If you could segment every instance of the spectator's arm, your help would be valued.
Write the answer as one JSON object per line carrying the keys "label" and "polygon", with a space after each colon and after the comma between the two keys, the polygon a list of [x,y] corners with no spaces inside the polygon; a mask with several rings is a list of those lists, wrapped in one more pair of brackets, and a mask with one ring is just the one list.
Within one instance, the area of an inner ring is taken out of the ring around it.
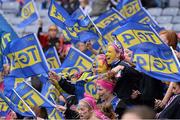
{"label": "spectator's arm", "polygon": [[42,20],[39,20],[39,26],[37,34],[38,37],[40,37],[40,35],[42,32],[43,27],[42,29],[43,24]]}

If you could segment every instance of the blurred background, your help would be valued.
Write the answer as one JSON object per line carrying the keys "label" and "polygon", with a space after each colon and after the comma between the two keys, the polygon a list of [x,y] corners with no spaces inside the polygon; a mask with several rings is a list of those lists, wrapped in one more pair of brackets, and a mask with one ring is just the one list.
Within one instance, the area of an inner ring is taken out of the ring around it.
{"label": "blurred background", "polygon": [[[159,24],[162,27],[164,27],[169,30],[175,30],[178,34],[179,37],[180,29],[180,0],[141,0],[143,5],[150,13],[153,17]],[[0,12],[4,14],[6,18],[13,27],[16,32],[17,32],[19,36],[23,36],[24,34],[31,33],[37,33],[38,29],[38,21],[37,21],[23,29],[18,28],[16,24],[19,24],[21,20],[20,15],[20,11],[23,4],[23,0],[0,0]],[[94,19],[102,13],[111,7],[115,6],[117,4],[118,0],[55,0],[58,1],[70,14],[74,11],[80,6],[84,7],[86,12],[90,14],[90,16]],[[52,23],[48,16],[48,9],[50,1],[51,0],[35,0],[36,6],[43,24],[43,32],[48,32],[48,28]]]}

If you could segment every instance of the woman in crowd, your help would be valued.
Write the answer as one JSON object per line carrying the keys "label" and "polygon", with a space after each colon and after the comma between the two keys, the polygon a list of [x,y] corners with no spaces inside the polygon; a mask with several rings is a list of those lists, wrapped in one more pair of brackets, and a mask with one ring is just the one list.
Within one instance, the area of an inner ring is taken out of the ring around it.
{"label": "woman in crowd", "polygon": [[80,116],[80,119],[90,119],[95,120],[99,119],[104,120],[102,119],[106,120],[105,119],[107,120],[109,118],[107,117],[97,108],[95,99],[91,96],[86,94],[85,93],[85,97],[84,98],[80,100],[78,105],[77,110]]}
{"label": "woman in crowd", "polygon": [[115,85],[114,91],[117,95],[120,98],[124,100],[128,105],[135,104],[142,104],[147,105],[151,107],[154,107],[154,99],[163,97],[163,92],[162,94],[163,88],[161,81],[158,81],[158,80],[146,75],[135,70],[132,65],[128,64],[130,61],[129,56],[133,56],[131,54],[131,52],[128,52],[129,55],[124,54],[123,50],[116,45],[114,44],[110,44],[107,48],[106,59],[111,68],[111,71],[115,73],[119,76],[117,80],[116,87]]}
{"label": "woman in crowd", "polygon": [[[175,31],[169,30],[165,30],[161,31],[159,35],[160,35],[160,37],[163,41],[165,43],[169,46],[173,48],[176,55],[179,60],[180,58],[180,52],[176,51],[178,42],[178,37]],[[155,107],[156,109],[160,108],[164,108],[168,101],[172,95],[173,93],[172,91],[173,87],[173,83],[170,83],[166,93],[163,99],[162,98],[162,102],[161,100],[156,100],[155,103]]]}
{"label": "woman in crowd", "polygon": [[67,116],[67,114],[71,114],[72,116],[72,113],[76,112],[76,116],[73,116],[75,117],[70,119],[72,119],[91,120],[89,119],[94,120],[99,120],[97,119],[105,120],[109,120],[109,118],[103,114],[103,112],[97,107],[96,102],[96,101],[93,96],[86,94],[84,94],[84,98],[80,100],[76,108],[74,108],[74,110],[68,108],[68,107],[66,108],[62,106],[58,105],[57,108],[58,109],[62,111],[64,111],[65,116]]}
{"label": "woman in crowd", "polygon": [[113,94],[114,86],[115,88],[115,83],[112,81],[104,79],[100,79],[96,81],[97,87],[97,93],[99,96],[99,101],[98,101],[99,103],[102,107],[107,105],[110,104],[112,105],[113,110],[118,116],[118,118],[121,118],[121,116],[126,108],[126,104],[123,101]]}

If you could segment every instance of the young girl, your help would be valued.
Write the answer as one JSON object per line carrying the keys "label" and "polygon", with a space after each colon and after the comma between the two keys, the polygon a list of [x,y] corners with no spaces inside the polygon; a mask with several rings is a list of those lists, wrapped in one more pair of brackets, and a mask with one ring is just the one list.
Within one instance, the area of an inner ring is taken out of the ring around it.
{"label": "young girl", "polygon": [[86,94],[85,93],[85,97],[79,101],[79,102],[77,110],[80,116],[80,119],[82,120],[86,119],[90,120],[105,119],[107,120],[108,118],[97,108],[95,99],[91,96]]}
{"label": "young girl", "polygon": [[126,108],[126,104],[123,101],[113,94],[113,90],[115,86],[115,83],[111,81],[103,79],[100,79],[96,81],[97,87],[97,93],[99,96],[99,101],[98,101],[101,105],[102,106],[109,104],[111,104],[114,112],[117,114],[118,114],[118,118],[121,118],[121,116]]}

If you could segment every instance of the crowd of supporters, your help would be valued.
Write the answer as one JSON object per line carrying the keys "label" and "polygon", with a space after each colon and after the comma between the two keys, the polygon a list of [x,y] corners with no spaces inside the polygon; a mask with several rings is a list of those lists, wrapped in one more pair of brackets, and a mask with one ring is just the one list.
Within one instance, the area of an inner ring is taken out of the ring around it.
{"label": "crowd of supporters", "polygon": [[[106,120],[113,119],[180,119],[180,82],[165,82],[162,80],[158,80],[143,73],[136,70],[134,64],[130,60],[133,54],[133,52],[127,49],[124,49],[114,43],[109,44],[106,48],[106,53],[103,53],[101,50],[97,51],[92,48],[92,42],[79,42],[74,46],[82,52],[88,49],[94,54],[93,68],[88,71],[77,73],[72,76],[68,76],[66,77],[59,75],[52,71],[49,72],[49,78],[51,82],[58,90],[62,89],[67,94],[61,94],[59,97],[60,104],[56,105],[56,109],[62,112],[66,119],[93,119],[91,120],[100,119]],[[72,44],[66,40],[60,30],[54,25],[50,25],[47,33],[43,33],[43,23],[40,19],[37,35],[42,47],[45,52],[51,47],[55,46],[60,58],[61,62],[64,60]],[[107,6],[111,7],[117,4],[117,0],[58,0],[62,5],[70,14],[78,8],[83,7],[84,11],[92,16],[97,16],[106,11]],[[162,30],[159,34],[164,43],[172,47],[178,59],[180,60],[180,53],[178,47],[180,42],[175,31],[169,30]],[[91,95],[86,93],[83,89],[80,91],[77,89],[83,88],[87,82],[90,82],[88,78],[96,75],[102,75],[95,80],[98,98],[96,98]],[[48,117],[46,109],[42,107],[36,107],[32,109],[36,114],[38,119],[48,119]],[[38,78],[34,77],[31,81],[31,85],[41,93],[42,83]],[[8,114],[7,118],[12,119],[23,119],[27,118],[12,111]],[[150,1],[142,0],[143,4],[148,7],[151,3],[151,6],[160,6],[159,0]],[[4,69],[2,76],[9,74],[9,66],[4,64]],[[49,0],[43,0],[42,5],[43,8],[47,8]],[[84,80],[84,83],[78,82],[78,80]]]}

